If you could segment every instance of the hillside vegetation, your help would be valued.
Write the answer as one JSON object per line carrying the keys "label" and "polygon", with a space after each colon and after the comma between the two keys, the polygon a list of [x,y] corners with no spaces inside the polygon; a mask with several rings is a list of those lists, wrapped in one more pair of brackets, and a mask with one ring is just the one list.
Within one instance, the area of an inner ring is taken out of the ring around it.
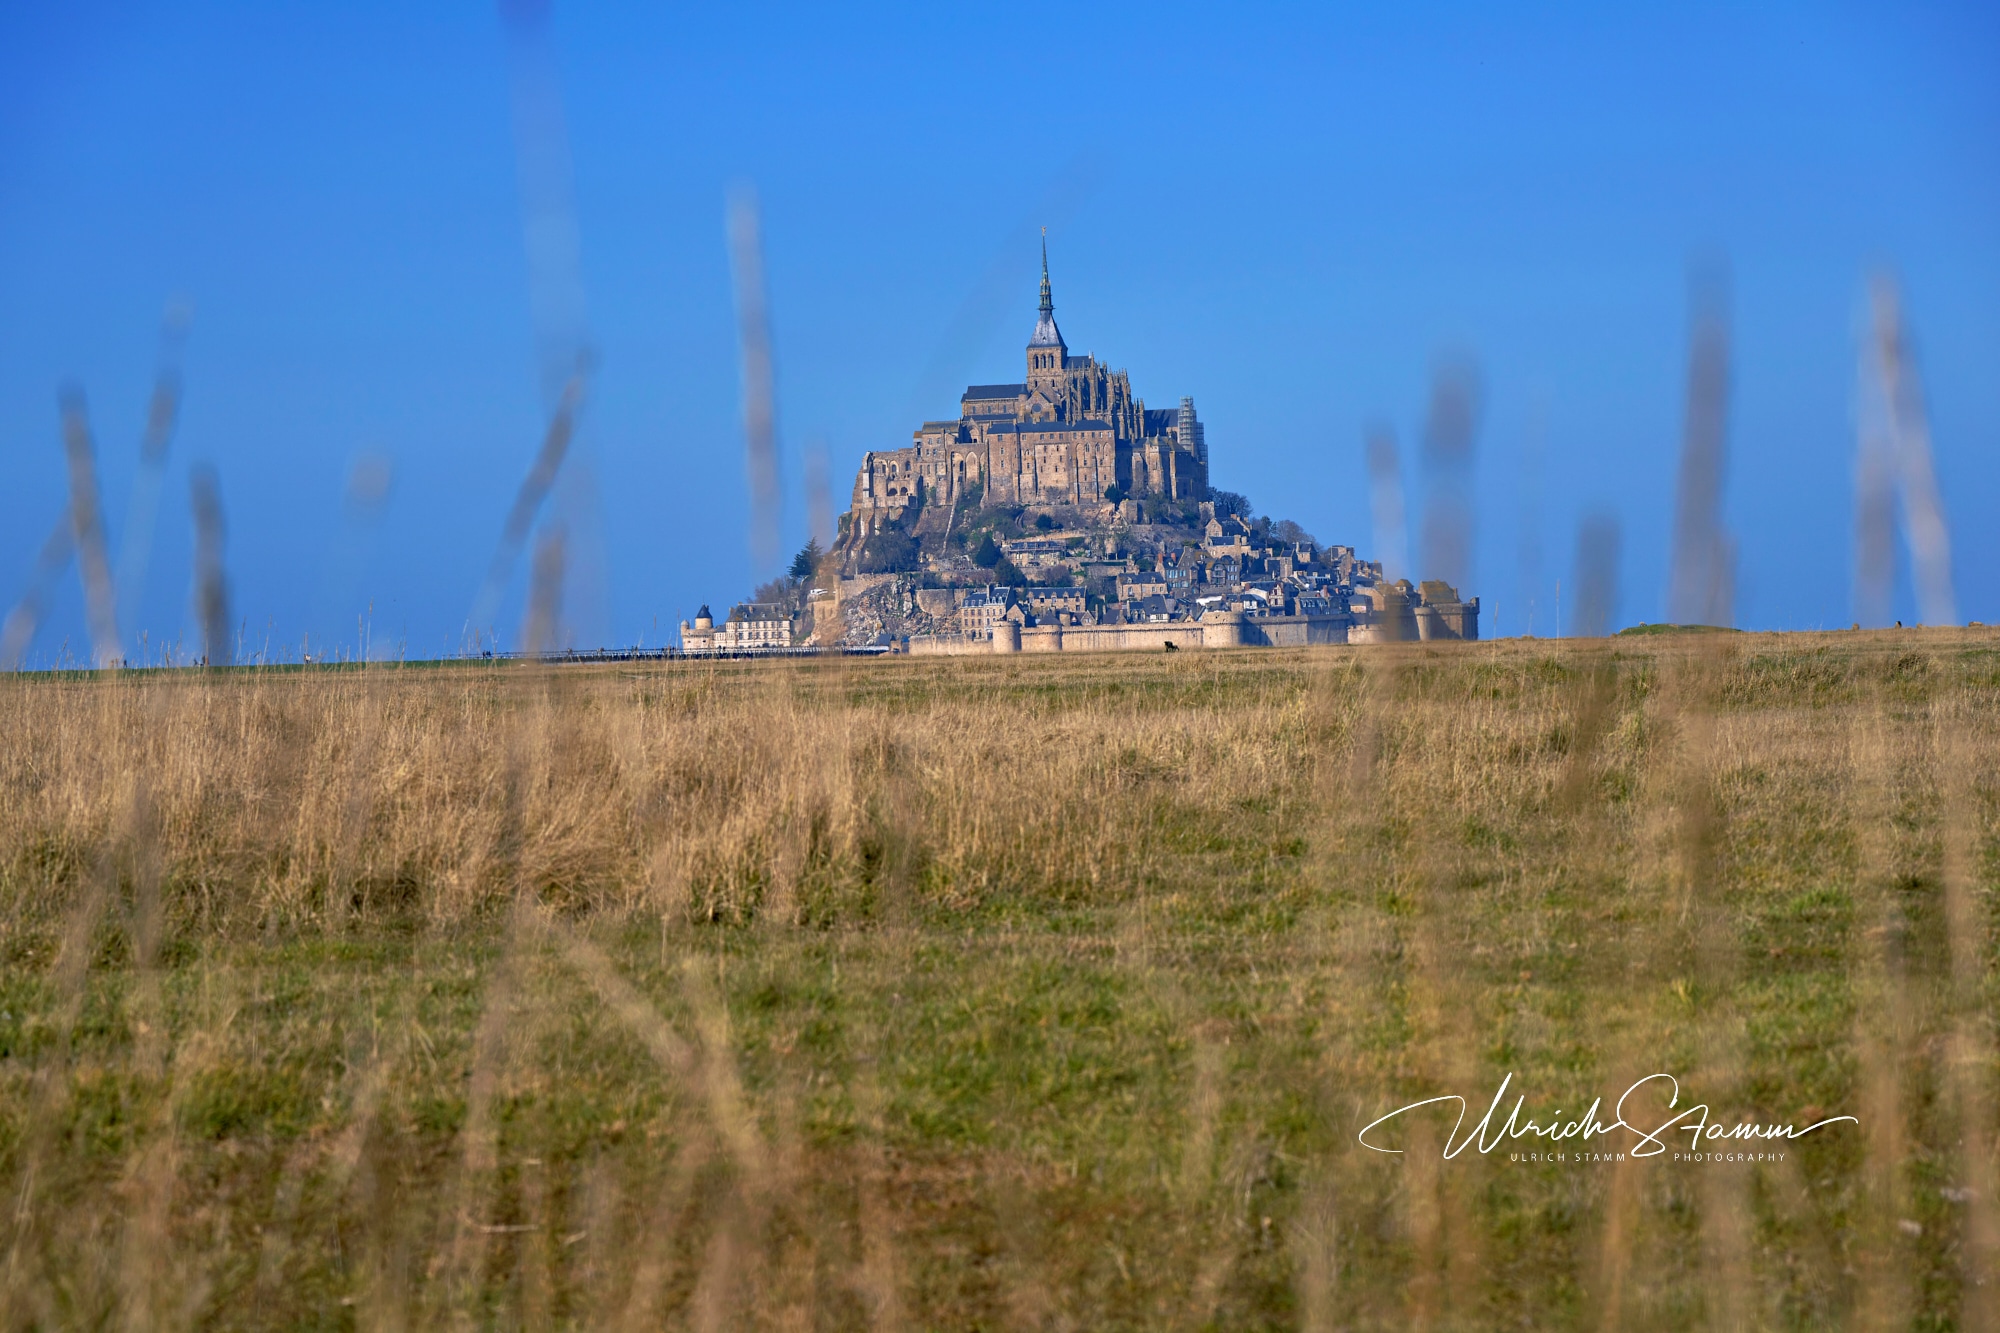
{"label": "hillside vegetation", "polygon": [[[2000,787],[2000,637],[1973,630],[1026,657],[78,674],[0,678],[0,1324],[23,1326],[1020,1328],[1993,1327],[2000,1253],[1994,1182]],[[1478,1117],[1508,1074],[1531,1115],[1569,1117],[1659,1071],[1729,1125],[1857,1116],[1786,1144],[1782,1162],[1519,1162],[1522,1144],[1442,1158],[1451,1116],[1414,1112],[1383,1132],[1407,1153],[1369,1152],[1357,1131],[1402,1104],[1458,1092]]]}

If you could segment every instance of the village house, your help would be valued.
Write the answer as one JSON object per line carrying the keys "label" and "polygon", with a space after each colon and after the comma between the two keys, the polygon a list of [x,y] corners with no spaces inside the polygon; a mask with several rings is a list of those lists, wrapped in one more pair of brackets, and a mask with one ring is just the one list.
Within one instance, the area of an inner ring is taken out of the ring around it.
{"label": "village house", "polygon": [[1031,611],[1038,619],[1049,616],[1066,615],[1079,619],[1086,613],[1088,599],[1084,589],[1077,587],[1030,587],[1025,592],[1025,598]]}
{"label": "village house", "polygon": [[969,636],[989,637],[994,624],[1003,618],[1014,604],[1013,589],[1001,586],[990,586],[974,591],[966,596],[956,610],[961,631]]}

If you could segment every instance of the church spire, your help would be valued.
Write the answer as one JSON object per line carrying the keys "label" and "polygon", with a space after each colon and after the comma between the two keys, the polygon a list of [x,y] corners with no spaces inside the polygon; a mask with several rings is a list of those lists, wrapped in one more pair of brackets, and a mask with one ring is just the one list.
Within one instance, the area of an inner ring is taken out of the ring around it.
{"label": "church spire", "polygon": [[1046,228],[1043,228],[1042,247],[1042,271],[1039,312],[1036,327],[1029,344],[1030,348],[1058,348],[1058,354],[1052,365],[1056,370],[1062,367],[1061,353],[1066,351],[1059,331],[1054,321],[1052,295],[1047,263]]}
{"label": "church spire", "polygon": [[1048,267],[1046,236],[1046,226],[1042,230],[1042,273],[1040,291],[1040,314],[1043,319],[1051,318],[1053,309],[1051,288]]}

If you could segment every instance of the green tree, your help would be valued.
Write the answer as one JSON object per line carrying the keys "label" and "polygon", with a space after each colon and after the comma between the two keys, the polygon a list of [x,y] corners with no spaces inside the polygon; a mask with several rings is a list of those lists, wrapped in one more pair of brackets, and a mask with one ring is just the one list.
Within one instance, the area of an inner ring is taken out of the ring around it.
{"label": "green tree", "polygon": [[1280,519],[1273,523],[1270,530],[1272,537],[1279,541],[1294,545],[1303,543],[1319,546],[1317,539],[1296,522],[1288,519]]}
{"label": "green tree", "polygon": [[1004,558],[991,530],[984,533],[972,556],[975,564],[983,568],[992,569]]}
{"label": "green tree", "polygon": [[859,562],[859,573],[887,573],[912,571],[918,567],[918,544],[913,538],[890,527],[868,538]]}
{"label": "green tree", "polygon": [[815,536],[796,554],[789,568],[790,576],[797,579],[811,579],[824,553]]}
{"label": "green tree", "polygon": [[1215,511],[1218,518],[1234,515],[1249,521],[1253,511],[1250,501],[1242,494],[1224,490],[1216,490],[1211,493]]}

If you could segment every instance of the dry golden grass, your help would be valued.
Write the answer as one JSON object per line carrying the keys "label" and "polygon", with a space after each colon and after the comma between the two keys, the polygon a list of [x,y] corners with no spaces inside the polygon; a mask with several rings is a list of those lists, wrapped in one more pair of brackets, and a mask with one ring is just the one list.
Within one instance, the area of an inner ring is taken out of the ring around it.
{"label": "dry golden grass", "polygon": [[[1976,630],[1049,658],[90,674],[0,680],[0,1256],[5,1325],[919,1327],[1976,1326],[1993,1315],[2000,1240],[1993,1191],[2000,640]],[[1527,1167],[1500,1153],[1437,1159],[1447,1123],[1415,1119],[1405,1157],[1360,1149],[1355,1131],[1393,1106],[1449,1090],[1485,1101],[1508,1071],[1536,1109],[1577,1108],[1663,1069],[1731,1120],[1862,1116],[1798,1142],[1783,1163]]]}

